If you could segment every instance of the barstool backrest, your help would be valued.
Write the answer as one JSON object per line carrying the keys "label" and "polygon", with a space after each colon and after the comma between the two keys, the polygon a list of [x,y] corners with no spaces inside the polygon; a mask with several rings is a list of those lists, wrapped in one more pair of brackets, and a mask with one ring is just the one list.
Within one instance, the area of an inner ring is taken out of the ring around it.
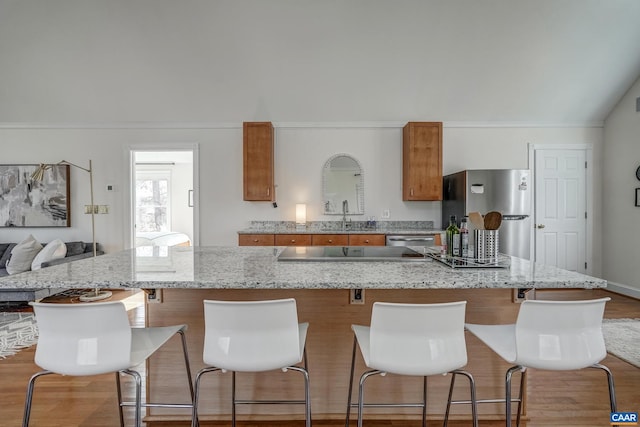
{"label": "barstool backrest", "polygon": [[294,299],[283,299],[264,301],[218,301],[204,300],[205,335],[203,357],[205,364],[226,370],[255,372],[283,368],[299,362],[302,357],[300,343],[296,303]]}
{"label": "barstool backrest", "polygon": [[467,357],[464,330],[466,301],[436,304],[422,304],[374,303],[372,313],[370,331],[370,367],[380,370],[399,374],[424,376],[444,373],[463,367],[467,362]]}
{"label": "barstool backrest", "polygon": [[599,362],[606,357],[606,350],[602,330],[602,321],[605,305],[611,298],[602,298],[593,300],[571,301],[556,301],[526,300],[521,305],[516,324],[516,363],[528,367],[553,370],[569,370],[585,368]]}
{"label": "barstool backrest", "polygon": [[35,363],[42,368],[62,375],[90,375],[115,372],[130,367],[131,331],[125,307],[120,301],[82,304],[31,303],[34,309],[39,334],[35,356]]}

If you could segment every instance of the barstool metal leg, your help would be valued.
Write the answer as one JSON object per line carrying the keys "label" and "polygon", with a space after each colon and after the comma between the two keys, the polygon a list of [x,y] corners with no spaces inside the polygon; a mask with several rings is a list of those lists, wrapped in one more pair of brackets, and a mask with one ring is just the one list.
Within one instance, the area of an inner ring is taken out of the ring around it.
{"label": "barstool metal leg", "polygon": [[232,370],[232,427],[236,427],[236,372]]}
{"label": "barstool metal leg", "polygon": [[524,367],[518,365],[512,367],[507,370],[505,378],[505,408],[506,424],[505,422],[506,427],[511,427],[512,423],[511,422],[511,382],[512,374],[518,370],[520,370]]}
{"label": "barstool metal leg", "polygon": [[117,395],[118,403],[119,417],[120,425],[121,427],[125,427],[124,424],[124,417],[123,408],[122,401],[123,403],[122,396],[122,391],[120,377],[120,372],[115,372],[116,382]]}
{"label": "barstool metal leg", "polygon": [[135,427],[142,427],[142,383],[140,374],[137,371],[129,369],[120,371],[123,373],[132,376],[135,382]]}
{"label": "barstool metal leg", "polygon": [[301,367],[295,366],[291,366],[286,369],[297,371],[303,374],[305,385],[305,427],[311,427],[311,410],[310,391],[310,387],[309,374],[307,369]]}
{"label": "barstool metal leg", "polygon": [[198,404],[200,389],[200,382],[202,377],[205,373],[219,371],[219,368],[212,367],[208,367],[202,369],[197,373],[195,381],[194,396],[192,412],[192,418],[191,427],[198,427]]}
{"label": "barstool metal leg", "polygon": [[357,344],[357,340],[354,336],[353,349],[351,363],[350,379],[349,383],[348,392],[348,398],[346,414],[345,427],[349,427],[350,419],[350,415],[352,403],[352,392],[354,375],[355,361]]}
{"label": "barstool metal leg", "polygon": [[181,330],[177,332],[181,335],[180,336],[182,345],[185,364],[189,385],[190,395],[193,402],[194,396],[194,389],[192,375],[191,371],[189,358],[186,339],[184,331]]}
{"label": "barstool metal leg", "polygon": [[382,371],[372,370],[373,371],[368,371],[362,374],[360,378],[359,385],[359,390],[358,395],[359,399],[358,402],[358,414],[357,427],[363,427],[363,419],[364,397],[364,383],[369,376],[382,374]]}
{"label": "barstool metal leg", "polygon": [[450,406],[452,401],[452,397],[456,375],[459,374],[465,376],[469,380],[470,388],[470,402],[462,401],[458,403],[470,403],[472,408],[472,421],[474,427],[479,427],[477,405],[477,401],[476,392],[475,381],[473,377],[469,372],[462,370],[451,371],[452,375],[446,411],[444,420],[443,427],[446,427],[448,423],[448,418],[450,410]]}
{"label": "barstool metal leg", "polygon": [[427,402],[427,378],[425,375],[423,378],[423,399],[422,406],[423,404],[422,411],[422,427],[426,427]]}
{"label": "barstool metal leg", "polygon": [[42,371],[35,374],[30,378],[27,389],[27,393],[25,401],[25,406],[22,427],[28,427],[30,418],[30,414],[31,410],[33,393],[36,379],[42,376],[54,373],[50,371]]}
{"label": "barstool metal leg", "polygon": [[613,376],[609,368],[604,365],[599,364],[595,364],[591,367],[602,370],[606,373],[608,381],[608,385],[610,402],[610,406],[611,412],[617,412],[617,404],[616,400],[614,383]]}
{"label": "barstool metal leg", "polygon": [[524,393],[525,381],[527,373],[527,368],[524,366],[521,370],[520,387],[518,401],[517,413],[516,424],[517,427],[520,427],[520,424],[522,412],[523,399]]}
{"label": "barstool metal leg", "polygon": [[450,412],[451,404],[452,400],[452,396],[454,388],[456,376],[457,375],[455,371],[450,374],[452,374],[452,378],[451,378],[449,390],[447,403],[443,423],[443,427],[447,427],[448,425],[448,419]]}

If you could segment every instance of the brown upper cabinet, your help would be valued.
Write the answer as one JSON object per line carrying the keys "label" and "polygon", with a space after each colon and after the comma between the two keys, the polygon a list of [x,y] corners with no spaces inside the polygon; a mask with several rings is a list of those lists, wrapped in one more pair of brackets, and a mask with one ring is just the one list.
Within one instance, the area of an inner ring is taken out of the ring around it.
{"label": "brown upper cabinet", "polygon": [[275,201],[274,186],[274,129],[271,122],[243,122],[243,199],[247,201]]}
{"label": "brown upper cabinet", "polygon": [[403,201],[438,201],[442,199],[442,122],[408,122],[403,129]]}

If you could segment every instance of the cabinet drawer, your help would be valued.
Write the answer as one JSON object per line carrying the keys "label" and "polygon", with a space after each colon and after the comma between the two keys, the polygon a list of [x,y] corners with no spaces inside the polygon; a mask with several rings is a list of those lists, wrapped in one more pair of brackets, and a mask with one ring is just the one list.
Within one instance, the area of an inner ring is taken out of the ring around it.
{"label": "cabinet drawer", "polygon": [[319,234],[317,235],[312,235],[312,246],[348,246],[348,235],[344,234]]}
{"label": "cabinet drawer", "polygon": [[274,246],[274,234],[240,234],[239,237],[239,246]]}
{"label": "cabinet drawer", "polygon": [[311,235],[305,234],[279,234],[275,236],[275,246],[311,246],[312,239]]}
{"label": "cabinet drawer", "polygon": [[357,234],[353,234],[349,236],[349,246],[384,246],[386,242],[385,241],[385,235],[380,234],[364,235]]}

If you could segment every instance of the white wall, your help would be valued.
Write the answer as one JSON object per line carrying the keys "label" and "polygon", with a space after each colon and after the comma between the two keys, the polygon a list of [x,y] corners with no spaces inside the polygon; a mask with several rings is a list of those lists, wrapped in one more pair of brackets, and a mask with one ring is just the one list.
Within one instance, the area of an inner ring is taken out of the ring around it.
{"label": "white wall", "polygon": [[636,296],[640,296],[640,271],[638,264],[640,259],[638,250],[640,243],[640,207],[634,207],[636,188],[640,188],[640,183],[635,177],[635,171],[640,165],[640,112],[636,112],[636,100],[640,95],[640,79],[638,79],[612,111],[605,123],[604,133],[606,142],[603,165],[603,245],[605,249],[603,253],[603,273],[607,280],[633,288]]}
{"label": "white wall", "polygon": [[[237,231],[247,227],[250,220],[295,220],[295,203],[308,203],[308,220],[330,220],[338,217],[321,215],[321,171],[326,159],[337,153],[349,153],[360,161],[364,170],[365,188],[365,216],[374,215],[379,219],[383,209],[389,209],[393,220],[434,220],[436,227],[440,227],[440,202],[403,202],[401,196],[402,126],[373,125],[358,127],[276,127],[275,167],[277,209],[267,202],[247,202],[242,200],[242,125],[212,129],[105,129],[101,128],[89,129],[9,129],[0,127],[0,148],[3,163],[25,163],[54,162],[64,159],[83,165],[94,159],[96,204],[110,204],[111,214],[96,216],[97,239],[109,252],[121,249],[125,240],[127,214],[124,210],[127,167],[124,154],[130,146],[138,144],[157,144],[198,143],[200,150],[200,241],[202,245],[237,245]],[[528,168],[528,143],[541,144],[594,143],[594,155],[599,163],[602,144],[602,128],[531,128],[451,127],[444,124],[444,172],[448,173],[467,168]],[[73,220],[71,229],[0,229],[0,241],[16,241],[31,233],[40,240],[55,238],[90,240],[90,217],[79,213],[89,196],[88,182],[80,171],[72,171],[71,187]],[[596,247],[599,240],[600,220],[595,220]],[[600,205],[601,195],[599,186],[596,190],[596,210]],[[115,191],[107,193],[106,184],[114,185]],[[602,179],[598,168],[595,177],[596,184]],[[594,266],[594,274],[599,275],[599,268]]]}

